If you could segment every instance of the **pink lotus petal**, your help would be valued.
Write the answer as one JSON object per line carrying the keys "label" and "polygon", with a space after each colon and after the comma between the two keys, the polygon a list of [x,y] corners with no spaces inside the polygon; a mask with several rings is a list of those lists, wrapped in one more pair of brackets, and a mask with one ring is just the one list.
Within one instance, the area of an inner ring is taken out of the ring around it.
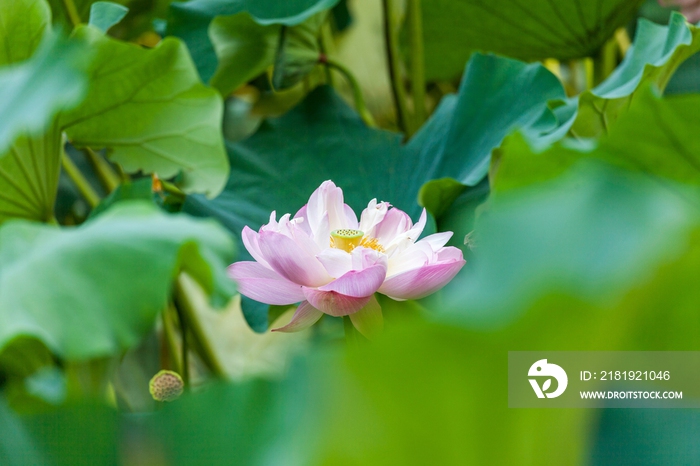
{"label": "pink lotus petal", "polygon": [[303,287],[303,291],[306,298],[313,307],[329,315],[337,317],[348,315],[358,311],[367,304],[371,296],[357,298],[344,295],[334,291],[323,291],[312,288]]}
{"label": "pink lotus petal", "polygon": [[330,231],[344,228],[348,228],[347,224],[345,205],[343,201],[343,192],[330,180],[322,183],[320,187],[313,192],[307,205],[307,214],[310,224],[311,230],[316,234],[324,215],[327,214],[329,223]]}
{"label": "pink lotus petal", "polygon": [[276,211],[272,211],[269,218],[268,223],[262,226],[260,230],[262,231],[267,230],[273,231],[277,231],[278,227],[278,225],[276,219]]}
{"label": "pink lotus petal", "polygon": [[422,246],[418,243],[417,243],[396,254],[394,254],[388,262],[387,279],[405,272],[429,265],[431,256],[433,253],[428,243]]}
{"label": "pink lotus petal", "polygon": [[375,250],[362,247],[356,247],[350,254],[343,250],[331,248],[326,249],[316,256],[323,265],[328,273],[334,278],[338,278],[353,270],[360,271],[375,265],[382,265],[385,269],[387,265],[387,259],[385,255]]}
{"label": "pink lotus petal", "polygon": [[328,216],[327,214],[322,217],[320,224],[319,222],[313,236],[314,240],[322,251],[330,247],[330,234],[331,230],[329,224]]}
{"label": "pink lotus petal", "polygon": [[352,270],[363,270],[374,265],[383,265],[385,269],[387,265],[387,258],[385,254],[370,248],[366,248],[362,246],[358,246],[349,254],[352,258]]}
{"label": "pink lotus petal", "polygon": [[290,214],[285,214],[280,218],[279,222],[275,220],[276,216],[276,211],[273,211],[270,216],[269,222],[260,228],[260,233],[265,232],[275,232],[283,234],[289,237],[290,231]]}
{"label": "pink lotus petal", "polygon": [[387,269],[388,259],[386,255],[373,249],[359,246],[350,253],[352,265],[351,270],[363,270],[375,265],[380,265]]}
{"label": "pink lotus petal", "polygon": [[307,254],[315,256],[321,252],[322,248],[301,228],[298,225],[294,224],[290,225],[289,232],[288,236],[292,238]]}
{"label": "pink lotus petal", "polygon": [[349,297],[360,298],[370,296],[380,288],[386,276],[386,268],[383,264],[379,264],[360,270],[351,270],[339,278],[323,286],[319,287],[319,291],[335,292]]}
{"label": "pink lotus petal", "polygon": [[258,263],[250,261],[243,261],[232,264],[228,269],[229,276],[237,282],[240,293],[252,299],[266,304],[281,305],[293,304],[304,300],[305,298],[302,287],[287,280],[274,271],[269,269]]}
{"label": "pink lotus petal", "polygon": [[371,340],[378,336],[383,330],[383,318],[381,308],[375,296],[373,295],[365,306],[357,312],[350,314],[350,318],[354,326],[362,335]]}
{"label": "pink lotus petal", "polygon": [[326,206],[325,200],[327,196],[327,191],[331,189],[337,189],[334,183],[330,181],[326,181],[312,193],[306,206],[306,217],[309,222],[310,227],[312,231],[315,231],[322,218],[326,213]]}
{"label": "pink lotus petal", "polygon": [[369,235],[374,236],[374,229],[385,217],[390,206],[390,204],[386,202],[377,203],[376,199],[372,199],[361,214],[359,229]]}
{"label": "pink lotus petal", "polygon": [[307,217],[307,209],[308,204],[306,204],[300,208],[294,216],[294,218],[302,218],[306,219]]}
{"label": "pink lotus petal", "polygon": [[318,321],[323,316],[322,312],[315,308],[307,301],[303,301],[298,307],[293,316],[291,321],[286,325],[280,328],[272,329],[273,332],[283,332],[288,333],[301,331],[306,329]]}
{"label": "pink lotus petal", "polygon": [[314,235],[312,230],[311,232],[311,225],[306,217],[306,205],[303,206],[295,215],[294,213],[294,218],[297,219],[303,218],[304,220],[303,222],[299,222],[297,225],[301,230],[312,238]]}
{"label": "pink lotus petal", "polygon": [[427,220],[427,215],[425,207],[422,212],[418,222],[407,232],[407,236],[411,238],[415,242],[420,236],[422,232],[425,227]]}
{"label": "pink lotus petal", "polygon": [[379,292],[393,298],[400,299],[419,299],[428,295],[438,290],[448,283],[459,271],[465,263],[464,259],[424,266],[420,268],[401,273],[386,280],[383,285],[379,288]]}
{"label": "pink lotus petal", "polygon": [[450,247],[445,247],[438,251],[437,257],[438,261],[443,262],[455,260],[463,260],[463,254],[460,249],[455,247],[449,246]]}
{"label": "pink lotus petal", "polygon": [[294,220],[304,219],[297,223],[297,227],[306,233],[309,237],[314,239],[321,249],[329,248],[329,241],[330,231],[328,220],[328,214],[324,213],[317,222],[312,229],[308,214],[308,204],[302,207],[294,216]]}
{"label": "pink lotus petal", "polygon": [[331,277],[336,278],[340,277],[353,269],[352,256],[345,251],[340,249],[329,248],[326,249],[316,256]]}
{"label": "pink lotus petal", "polygon": [[453,232],[443,232],[441,233],[436,233],[428,236],[420,240],[418,243],[422,243],[424,242],[429,243],[433,251],[438,252],[449,240],[453,236]]}
{"label": "pink lotus petal", "polygon": [[386,246],[399,235],[408,231],[411,225],[410,217],[404,212],[399,209],[393,208],[388,210],[381,222],[376,225],[373,236],[379,240],[380,244]]}
{"label": "pink lotus petal", "polygon": [[316,287],[328,283],[331,279],[321,264],[316,258],[314,252],[306,249],[298,242],[280,233],[264,231],[259,236],[260,250],[272,269],[288,280],[300,285]]}
{"label": "pink lotus petal", "polygon": [[246,249],[255,260],[263,265],[268,268],[271,268],[267,262],[264,258],[260,249],[259,242],[258,233],[251,229],[247,226],[244,226],[242,233],[242,240],[244,245]]}
{"label": "pink lotus petal", "polygon": [[343,204],[344,208],[345,220],[345,224],[342,228],[354,229],[358,229],[358,222],[357,217],[355,213],[351,207],[346,204]]}

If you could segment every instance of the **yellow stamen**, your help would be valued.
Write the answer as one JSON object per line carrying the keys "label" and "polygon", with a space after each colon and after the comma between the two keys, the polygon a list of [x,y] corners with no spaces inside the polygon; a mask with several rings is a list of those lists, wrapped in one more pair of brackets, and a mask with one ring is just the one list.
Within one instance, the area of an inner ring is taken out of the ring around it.
{"label": "yellow stamen", "polygon": [[377,238],[364,237],[360,243],[360,246],[362,246],[366,248],[370,248],[382,253],[386,252],[385,248],[380,244]]}
{"label": "yellow stamen", "polygon": [[345,250],[346,252],[350,252],[355,248],[359,246],[370,248],[383,253],[386,251],[376,238],[365,236],[363,232],[359,230],[345,229],[341,229],[331,232],[330,245],[334,248]]}
{"label": "yellow stamen", "polygon": [[331,232],[331,246],[340,249],[350,252],[359,245],[364,235],[363,231],[348,229],[341,229]]}

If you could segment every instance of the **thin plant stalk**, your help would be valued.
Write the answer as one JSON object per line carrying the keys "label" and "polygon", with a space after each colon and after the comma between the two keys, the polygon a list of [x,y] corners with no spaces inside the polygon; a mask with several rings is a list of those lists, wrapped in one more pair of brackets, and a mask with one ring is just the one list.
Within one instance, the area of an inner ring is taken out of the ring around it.
{"label": "thin plant stalk", "polygon": [[409,42],[411,62],[410,63],[410,72],[411,88],[414,107],[414,128],[419,128],[426,119],[425,92],[426,85],[423,32],[421,9],[421,0],[407,0],[407,18]]}
{"label": "thin plant stalk", "polygon": [[214,351],[197,315],[194,303],[184,283],[185,277],[181,274],[176,281],[175,294],[178,309],[181,319],[185,321],[192,337],[194,339],[193,344],[198,351],[203,361],[214,374],[219,377],[225,377],[225,371],[221,362]]}
{"label": "thin plant stalk", "polygon": [[117,188],[120,183],[120,177],[105,159],[90,148],[85,148],[86,155],[102,184],[107,191],[110,192]]}
{"label": "thin plant stalk", "polygon": [[187,320],[181,307],[176,305],[175,307],[177,311],[179,320],[181,336],[181,374],[186,391],[190,386],[189,356],[188,329]]}
{"label": "thin plant stalk", "polygon": [[360,86],[356,79],[348,69],[339,63],[324,56],[320,59],[326,66],[337,70],[344,76],[350,85],[353,93],[355,105],[357,111],[365,123],[366,124],[371,127],[376,127],[376,123],[372,115],[366,107]]}
{"label": "thin plant stalk", "polygon": [[73,26],[74,27],[78,26],[81,22],[81,20],[74,2],[71,0],[63,0],[63,4],[67,15]]}
{"label": "thin plant stalk", "polygon": [[96,207],[100,201],[100,197],[92,187],[69,156],[64,151],[61,160],[63,169],[75,185],[82,196],[92,208]]}
{"label": "thin plant stalk", "polygon": [[176,311],[172,303],[162,312],[163,335],[167,349],[168,354],[171,360],[172,366],[170,367],[165,367],[166,369],[173,368],[178,374],[182,374],[182,365],[175,337],[175,332],[174,328],[173,315]]}
{"label": "thin plant stalk", "polygon": [[392,92],[395,104],[397,115],[397,123],[400,130],[405,133],[408,138],[413,134],[411,127],[406,101],[406,93],[402,82],[399,46],[398,27],[396,16],[396,7],[395,0],[382,0],[383,5],[385,45]]}
{"label": "thin plant stalk", "polygon": [[[328,20],[323,23],[321,27],[321,33],[319,41],[319,45],[321,52],[323,56],[328,56],[331,51],[331,47],[333,40],[332,32],[330,24]],[[326,83],[332,87],[336,87],[335,86],[333,75],[329,66],[324,67]]]}

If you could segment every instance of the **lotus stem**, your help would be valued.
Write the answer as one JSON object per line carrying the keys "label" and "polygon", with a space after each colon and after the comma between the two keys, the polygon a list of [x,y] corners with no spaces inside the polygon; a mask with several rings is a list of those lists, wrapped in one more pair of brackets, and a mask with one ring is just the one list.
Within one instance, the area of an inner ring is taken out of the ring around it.
{"label": "lotus stem", "polygon": [[337,70],[346,78],[352,89],[353,93],[356,110],[367,126],[376,127],[376,123],[372,115],[366,107],[360,86],[356,79],[346,67],[335,61],[324,56],[322,56],[320,61],[328,66]]}
{"label": "lotus stem", "polygon": [[81,19],[78,13],[77,9],[73,0],[63,0],[63,4],[68,17],[73,27],[77,27],[81,23]]}
{"label": "lotus stem", "polygon": [[100,197],[92,187],[69,156],[64,151],[61,160],[63,169],[76,186],[80,193],[92,208],[96,207],[100,201]]}
{"label": "lotus stem", "polygon": [[393,0],[383,0],[384,20],[384,31],[387,60],[393,96],[397,114],[397,122],[399,129],[409,137],[412,133],[408,111],[406,103],[406,95],[401,76],[401,69],[398,32],[396,16],[396,6]]}
{"label": "lotus stem", "polygon": [[106,159],[96,153],[90,148],[88,147],[84,150],[87,156],[87,157],[105,189],[110,192],[117,188],[120,183],[120,177],[107,161]]}
{"label": "lotus stem", "polygon": [[421,127],[426,118],[425,95],[425,88],[426,84],[425,76],[423,32],[421,10],[421,0],[407,0],[407,18],[410,53],[411,58],[410,67],[411,87],[414,109],[414,129]]}

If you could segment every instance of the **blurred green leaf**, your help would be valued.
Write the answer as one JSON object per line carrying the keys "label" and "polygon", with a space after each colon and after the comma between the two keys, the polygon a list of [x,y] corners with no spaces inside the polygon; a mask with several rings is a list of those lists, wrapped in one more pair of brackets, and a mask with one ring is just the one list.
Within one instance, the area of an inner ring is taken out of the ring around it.
{"label": "blurred green leaf", "polygon": [[[628,109],[606,136],[595,142],[578,143],[567,140],[539,153],[531,148],[522,136],[514,135],[507,139],[500,152],[501,156],[496,168],[492,183],[495,191],[504,191],[557,177],[580,159],[589,158],[601,159],[632,171],[638,171],[653,177],[660,177],[694,185],[700,185],[700,139],[697,132],[697,126],[700,121],[696,110],[700,105],[700,95],[679,95],[660,97],[654,88],[646,86],[637,92]],[[679,194],[695,205],[700,205],[700,201],[694,201],[694,196],[679,191]]]}
{"label": "blurred green leaf", "polygon": [[[51,412],[22,418],[22,424],[33,440],[34,452],[43,454],[49,461],[24,464],[40,464],[56,466],[75,466],[112,465],[119,464],[119,451],[117,447],[120,436],[117,413],[109,407],[94,403],[83,403]],[[13,456],[21,453],[16,449],[12,449]],[[154,465],[160,463],[149,463]]]}
{"label": "blurred green leaf", "polygon": [[221,16],[214,19],[209,27],[209,35],[215,50],[218,61],[218,66],[210,81],[211,85],[219,90],[222,95],[226,95],[248,81],[262,73],[273,64],[279,39],[280,25],[259,25],[246,11],[230,16]]}
{"label": "blurred green leaf", "polygon": [[418,203],[423,206],[436,217],[443,215],[457,198],[468,188],[464,185],[451,178],[442,178],[440,179],[432,180],[425,183],[421,188],[418,195]]}
{"label": "blurred green leaf", "polygon": [[[47,464],[63,466],[127,464],[162,465],[200,465],[221,466],[230,465],[233,457],[237,465],[309,465],[315,442],[309,435],[310,427],[307,407],[311,406],[311,390],[299,383],[305,380],[303,371],[299,376],[282,382],[252,381],[236,385],[217,383],[191,394],[186,394],[174,403],[165,404],[156,412],[124,416],[105,406],[88,403],[62,407],[47,413],[18,419],[0,402],[0,459],[3,465]],[[42,456],[50,457],[50,462],[42,461]]]}
{"label": "blurred green leaf", "polygon": [[574,140],[566,139],[540,152],[532,148],[524,136],[517,132],[505,139],[492,166],[491,175],[491,181],[493,192],[504,191],[552,179],[562,174],[580,159],[584,158],[598,145],[597,141],[586,141],[586,143],[578,143]]}
{"label": "blurred green leaf", "polygon": [[[24,62],[0,68],[0,87],[4,89],[0,103],[0,120],[5,122],[0,128],[0,157],[7,155],[8,148],[20,134],[31,135],[40,134],[48,128],[59,111],[74,108],[83,98],[87,85],[86,79],[87,49],[74,42],[70,42],[57,35],[45,34],[43,43],[31,58]],[[0,47],[4,46],[9,49],[15,46],[15,41],[9,37],[0,37]]]}
{"label": "blurred green leaf", "polygon": [[62,403],[65,399],[67,390],[65,377],[61,371],[55,367],[47,367],[41,369],[27,378],[25,382],[26,389],[29,394],[37,397],[48,403],[55,405]]}
{"label": "blurred green leaf", "polygon": [[65,40],[62,36],[49,34],[51,12],[45,1],[29,0],[1,0],[0,9],[3,13],[3,25],[0,29],[0,87],[3,91],[0,101],[0,121],[4,121],[0,128],[0,158],[4,156],[9,146],[20,133],[35,135],[45,129],[59,110],[78,104],[83,95],[85,86],[84,70],[87,52],[82,48]]}
{"label": "blurred green leaf", "polygon": [[11,466],[23,466],[31,464],[47,464],[45,458],[37,449],[30,434],[20,420],[6,405],[3,398],[0,396],[0,464]]}
{"label": "blurred green leaf", "polygon": [[679,466],[700,463],[700,452],[695,441],[695,434],[700,427],[700,417],[697,410],[611,409],[602,412],[599,430],[595,438],[594,445],[590,455],[591,463],[596,466],[616,466],[623,457],[627,463],[643,466],[651,466],[659,464],[670,466]]}
{"label": "blurred green leaf", "polygon": [[[554,75],[539,64],[526,64],[518,61],[491,55],[474,54],[468,63],[463,76],[458,95],[445,97],[434,114],[409,144],[420,146],[420,158],[434,157],[438,170],[464,185],[473,186],[479,183],[487,173],[491,158],[491,153],[514,128],[519,128],[535,141],[542,142],[561,138],[573,121],[569,116],[560,121],[560,116],[549,108],[549,101],[560,101],[566,98],[563,87]],[[433,197],[452,202],[458,193],[453,185],[444,185],[448,192],[438,192],[439,185],[432,185]],[[446,209],[450,204],[443,204],[441,210]],[[521,96],[514,100],[513,95]]]}
{"label": "blurred green leaf", "polygon": [[452,79],[458,74],[473,51],[492,52],[528,61],[548,58],[567,59],[591,56],[610,38],[616,29],[625,25],[632,19],[643,0],[622,0],[591,2],[576,0],[555,1],[549,0],[535,0],[528,2],[509,1],[492,4],[483,0],[469,1],[433,0],[422,4],[425,45],[426,72],[429,79]]}
{"label": "blurred green leaf", "polygon": [[695,185],[700,185],[700,136],[697,129],[700,122],[700,95],[694,94],[659,97],[653,89],[646,88],[636,94],[628,111],[610,131],[609,137],[601,139],[600,147],[601,157],[632,170],[638,170],[649,175],[658,176]]}
{"label": "blurred green leaf", "polygon": [[45,411],[63,402],[66,394],[66,383],[54,357],[46,346],[40,341],[34,338],[25,336],[19,336],[8,343],[0,353],[0,375],[3,380],[2,387],[2,392],[9,406],[17,412],[26,414]]}
{"label": "blurred green leaf", "polygon": [[143,178],[125,182],[120,185],[106,197],[90,212],[89,218],[94,218],[109,210],[114,205],[122,201],[141,200],[153,202],[155,196],[152,190],[153,182],[151,178]]}
{"label": "blurred green leaf", "polygon": [[56,195],[60,169],[60,156],[62,149],[61,133],[54,119],[45,134],[35,137],[20,136],[16,139],[7,154],[0,158],[0,177],[3,187],[0,193],[0,224],[9,219],[18,218],[48,222],[53,219],[53,208]]}
{"label": "blurred green leaf", "polygon": [[19,337],[8,343],[0,354],[0,372],[7,375],[25,378],[43,367],[50,366],[54,361],[50,352],[43,343],[32,338],[26,337]]}
{"label": "blurred green leaf", "polygon": [[332,7],[340,0],[290,0],[282,2],[271,0],[238,0],[233,2],[226,0],[191,0],[186,2],[172,3],[170,10],[167,33],[180,38],[186,43],[194,59],[202,80],[209,81],[216,71],[217,67],[217,58],[207,33],[210,23],[215,17],[233,15],[243,12],[248,12],[253,19],[260,25],[278,25],[293,26],[301,23],[313,15]]}
{"label": "blurred green leaf", "polygon": [[[200,396],[192,396],[167,406],[151,421],[151,430],[162,440],[170,465],[230,465],[232,452],[235,452],[236,463],[243,465],[285,464],[302,466],[310,463],[313,441],[294,441],[308,438],[305,410],[314,391],[310,390],[296,377],[281,384],[256,380],[234,386],[216,385]],[[230,432],[240,432],[246,434],[230,436]]]}
{"label": "blurred green leaf", "polygon": [[[187,395],[154,413],[116,418],[111,411],[95,406],[68,407],[16,423],[15,432],[29,431],[35,437],[27,437],[63,465],[68,457],[80,464],[102,464],[116,450],[124,464],[227,465],[235,454],[237,464],[250,465],[277,464],[301,465],[470,464],[564,465],[586,463],[597,426],[596,410],[509,409],[507,399],[507,358],[509,350],[542,350],[635,349],[644,347],[625,338],[631,334],[649,336],[656,333],[650,323],[667,313],[668,307],[644,306],[648,314],[635,312],[633,306],[613,309],[592,307],[579,302],[540,303],[515,325],[490,330],[457,328],[418,320],[394,328],[375,342],[342,352],[320,350],[305,364],[298,364],[283,382],[252,381],[234,386],[217,384]],[[697,342],[698,317],[678,334],[680,339],[665,346],[653,344],[657,349],[681,349]],[[664,426],[676,435],[686,426],[664,416],[647,413],[651,419],[668,419]],[[76,459],[75,440],[87,439],[94,443]],[[688,307],[672,319],[677,325],[694,310]],[[671,280],[665,281],[669,292],[677,289]],[[110,440],[119,425],[120,441]],[[623,421],[616,425],[620,429],[635,427]],[[632,453],[623,447],[618,451],[622,458]],[[676,327],[660,332],[668,339]],[[22,454],[13,443],[7,451]],[[84,425],[95,425],[92,432],[84,432]],[[673,454],[661,454],[662,463]],[[231,436],[231,430],[246,434]]]}
{"label": "blurred green leaf", "polygon": [[279,46],[276,52],[272,81],[274,88],[278,90],[290,88],[299,82],[312,71],[318,63],[321,52],[319,42],[320,29],[327,16],[325,11],[312,16],[302,23],[293,27],[282,27]]}
{"label": "blurred green leaf", "polygon": [[442,215],[439,219],[438,231],[452,231],[454,235],[447,244],[462,249],[466,259],[469,263],[473,242],[472,235],[475,221],[481,211],[488,205],[487,201],[491,191],[490,178],[486,178],[476,186],[468,188],[459,195]]}
{"label": "blurred green leaf", "polygon": [[0,68],[0,82],[4,89],[0,103],[0,118],[3,122],[0,129],[0,224],[11,217],[47,221],[53,218],[53,209],[60,169],[61,134],[54,115],[64,107],[75,104],[83,95],[85,80],[79,66],[84,53],[81,48],[49,33],[51,12],[44,0],[1,0],[2,24],[0,31],[0,65],[10,65]]}
{"label": "blurred green leaf", "polygon": [[[528,465],[562,465],[579,464],[584,454],[591,410],[520,410],[507,408],[507,351],[522,343],[525,329],[514,329],[508,332],[482,334],[418,321],[388,334],[375,344],[350,353],[346,359],[333,374],[316,382],[321,395],[317,402],[323,411],[317,435],[321,435],[317,464],[350,465],[378,465],[391,464],[414,465],[436,464],[447,465],[469,464]],[[578,329],[572,323],[590,322],[573,314],[562,331],[570,335]],[[529,335],[531,341],[547,345],[548,335]],[[552,443],[553,436],[561,441]]]}
{"label": "blurred green leaf", "polygon": [[695,54],[681,64],[671,78],[665,90],[666,94],[700,93],[700,54]]}
{"label": "blurred green leaf", "polygon": [[700,43],[697,39],[699,34],[697,27],[690,25],[680,13],[674,12],[670,17],[668,25],[658,25],[644,19],[640,19],[637,26],[634,42],[622,62],[610,76],[592,91],[599,97],[610,99],[628,96],[644,82],[654,82],[659,88],[663,89],[678,65],[691,55],[700,50]]}
{"label": "blurred green leaf", "polygon": [[3,265],[0,275],[0,349],[13,339],[22,336],[38,338],[59,357],[80,361],[114,354],[136,344],[151,327],[157,314],[165,307],[175,274],[181,269],[185,269],[200,282],[214,303],[219,306],[228,301],[235,288],[225,274],[225,266],[232,260],[233,248],[229,235],[212,223],[192,220],[184,216],[163,214],[151,205],[135,202],[115,206],[108,212],[78,228],[63,229],[20,221],[6,223],[0,230],[0,261]]}
{"label": "blurred green leaf", "polygon": [[[526,64],[518,61],[491,55],[474,54],[468,63],[457,96],[445,96],[434,114],[408,145],[417,147],[421,158],[434,158],[434,166],[439,172],[449,176],[452,180],[436,180],[422,187],[420,203],[437,217],[441,216],[466,186],[475,186],[486,176],[491,159],[491,153],[513,129],[518,128],[527,135],[533,144],[542,145],[561,138],[572,124],[575,113],[566,108],[566,112],[550,109],[550,102],[559,102],[566,98],[563,87],[556,77],[539,64]],[[514,100],[513,95],[522,96]]]}
{"label": "blurred green leaf", "polygon": [[97,28],[106,33],[110,28],[121,21],[125,17],[129,10],[127,7],[111,2],[103,1],[99,1],[91,4],[90,11],[89,24]]}
{"label": "blurred green leaf", "polygon": [[39,46],[45,33],[50,30],[51,11],[44,0],[0,0],[0,8],[3,13],[3,21],[0,33],[0,43],[4,46],[0,47],[0,66],[16,63],[29,59]]}
{"label": "blurred green leaf", "polygon": [[639,19],[634,42],[623,61],[605,81],[591,91],[585,92],[579,97],[578,114],[572,132],[579,137],[594,137],[609,131],[615,121],[628,107],[638,89],[653,84],[663,91],[677,68],[687,59],[700,50],[700,28],[689,25],[681,14],[675,12],[671,15],[668,26],[658,25],[644,19]]}
{"label": "blurred green leaf", "polygon": [[457,278],[444,289],[445,304],[451,317],[476,325],[504,325],[518,318],[524,310],[548,296],[562,294],[598,304],[616,300],[635,283],[644,280],[663,263],[676,259],[690,247],[690,236],[700,223],[698,206],[679,195],[685,188],[663,184],[647,176],[613,169],[599,162],[576,164],[566,175],[547,182],[492,195],[488,208],[477,221],[474,258]]}
{"label": "blurred green leaf", "polygon": [[149,50],[108,38],[89,26],[76,30],[75,37],[95,50],[96,56],[91,72],[89,91],[83,104],[62,116],[61,123],[69,138],[76,146],[107,147],[112,149],[111,159],[121,164],[127,172],[155,172],[162,178],[168,178],[182,172],[182,188],[189,192],[203,192],[212,197],[221,190],[228,174],[228,165],[223,148],[221,132],[222,102],[216,92],[200,83],[184,45],[173,39],[166,39],[155,49]]}
{"label": "blurred green leaf", "polygon": [[[431,464],[564,465],[588,464],[601,410],[508,409],[507,352],[517,350],[693,350],[699,342],[700,319],[694,311],[698,303],[697,292],[690,298],[682,292],[700,268],[697,244],[691,251],[692,260],[679,259],[662,265],[668,269],[654,277],[652,290],[644,289],[621,305],[593,306],[555,294],[548,299],[539,300],[516,320],[499,321],[496,328],[475,327],[462,319],[463,329],[418,321],[397,328],[375,343],[349,353],[342,364],[326,361],[320,370],[326,375],[312,383],[320,393],[315,402],[323,414],[317,426],[319,438],[318,464],[348,465]],[[655,444],[673,445],[672,438],[690,439],[683,432],[689,423],[674,421],[682,416],[659,413],[676,410],[613,410],[618,412],[647,411],[649,420],[666,420],[662,426],[670,431]],[[658,464],[681,464],[673,459],[694,456],[665,449],[657,451]],[[618,443],[617,458],[639,458],[635,444]],[[616,425],[624,439],[632,435],[637,424],[623,420]],[[474,309],[465,299],[459,306],[465,315]],[[649,270],[648,277],[657,272],[657,268]],[[677,413],[686,417],[692,410]],[[685,278],[678,284],[678,274]]]}

